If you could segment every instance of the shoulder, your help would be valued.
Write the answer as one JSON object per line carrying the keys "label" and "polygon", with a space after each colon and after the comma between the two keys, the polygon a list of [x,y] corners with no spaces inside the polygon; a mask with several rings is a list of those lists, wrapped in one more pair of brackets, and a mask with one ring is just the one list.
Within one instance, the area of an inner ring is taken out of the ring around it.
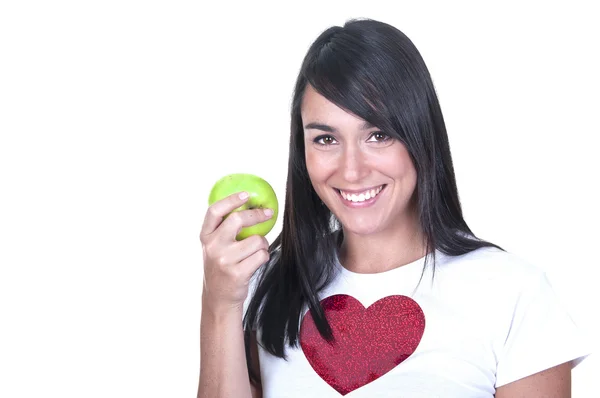
{"label": "shoulder", "polygon": [[530,262],[519,255],[495,248],[481,248],[468,253],[457,256],[440,255],[439,266],[435,267],[434,282],[437,293],[443,297],[457,301],[466,308],[477,309],[481,312],[491,314],[499,320],[511,318],[516,308],[523,305],[534,297],[553,293],[545,272],[542,266]]}
{"label": "shoulder", "polygon": [[450,277],[459,277],[467,282],[472,282],[496,284],[504,285],[508,284],[513,287],[523,287],[540,280],[545,277],[545,271],[540,264],[535,264],[516,254],[491,247],[484,247],[459,256],[452,256],[441,254],[441,260],[439,269],[441,273]]}

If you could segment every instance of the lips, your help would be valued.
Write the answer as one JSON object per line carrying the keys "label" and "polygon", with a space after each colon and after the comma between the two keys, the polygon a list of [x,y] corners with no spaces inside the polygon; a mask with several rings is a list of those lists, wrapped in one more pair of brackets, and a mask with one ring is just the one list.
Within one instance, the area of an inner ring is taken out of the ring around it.
{"label": "lips", "polygon": [[353,209],[364,209],[375,205],[382,194],[386,190],[387,184],[378,186],[374,186],[360,190],[355,190],[351,191],[345,190],[335,189],[341,202],[346,208]]}
{"label": "lips", "polygon": [[369,202],[373,199],[376,198],[385,187],[385,184],[372,188],[368,188],[364,190],[358,190],[348,191],[340,189],[337,189],[344,201],[352,203],[360,203]]}

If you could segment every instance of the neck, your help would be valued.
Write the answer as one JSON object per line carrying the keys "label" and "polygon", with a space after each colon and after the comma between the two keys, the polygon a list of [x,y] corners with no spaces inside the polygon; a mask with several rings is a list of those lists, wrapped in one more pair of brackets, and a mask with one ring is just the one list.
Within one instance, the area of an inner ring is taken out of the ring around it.
{"label": "neck", "polygon": [[366,235],[357,234],[344,230],[344,239],[340,251],[340,261],[345,268],[355,273],[375,273],[384,272],[413,262],[425,256],[426,252],[424,238],[417,217],[412,217],[398,224],[394,230],[388,230]]}

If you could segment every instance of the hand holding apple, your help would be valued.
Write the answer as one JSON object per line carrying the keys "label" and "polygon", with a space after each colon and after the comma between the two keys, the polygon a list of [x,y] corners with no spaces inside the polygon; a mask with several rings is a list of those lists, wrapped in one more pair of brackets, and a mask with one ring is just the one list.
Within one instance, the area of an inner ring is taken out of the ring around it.
{"label": "hand holding apple", "polygon": [[[273,210],[273,214],[271,218],[255,225],[243,227],[237,235],[236,239],[241,240],[255,234],[265,236],[271,231],[277,219],[278,213],[278,199],[271,185],[266,181],[260,177],[250,174],[238,173],[225,176],[218,180],[213,186],[209,195],[209,206],[224,198],[235,193],[246,192],[249,194],[248,200],[241,206],[232,211],[236,212],[251,209],[269,209]],[[230,212],[226,217],[231,214]]]}
{"label": "hand holding apple", "polygon": [[222,313],[240,308],[248,294],[248,282],[256,270],[269,259],[269,244],[265,236],[272,228],[276,220],[278,212],[277,198],[271,186],[262,178],[249,174],[232,174],[219,179],[212,188],[209,197],[209,208],[206,213],[200,237],[203,248],[204,278],[203,299],[203,307],[215,313]]}
{"label": "hand holding apple", "polygon": [[222,314],[233,311],[235,314],[241,307],[248,294],[248,289],[250,278],[259,267],[267,262],[269,258],[269,244],[266,238],[258,233],[237,241],[236,236],[241,229],[265,222],[272,218],[273,214],[267,214],[263,208],[234,211],[248,202],[250,196],[234,193],[211,204],[205,215],[200,235],[203,252],[204,279],[202,297],[203,309],[215,314]]}

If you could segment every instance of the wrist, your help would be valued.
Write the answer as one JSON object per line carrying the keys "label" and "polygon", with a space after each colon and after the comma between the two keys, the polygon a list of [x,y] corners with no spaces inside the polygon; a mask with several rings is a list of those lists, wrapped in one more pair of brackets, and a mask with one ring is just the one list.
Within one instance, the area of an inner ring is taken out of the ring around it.
{"label": "wrist", "polygon": [[233,303],[231,302],[227,303],[219,302],[203,294],[202,299],[202,313],[216,320],[228,320],[226,319],[234,318],[241,321],[243,313],[243,303]]}

